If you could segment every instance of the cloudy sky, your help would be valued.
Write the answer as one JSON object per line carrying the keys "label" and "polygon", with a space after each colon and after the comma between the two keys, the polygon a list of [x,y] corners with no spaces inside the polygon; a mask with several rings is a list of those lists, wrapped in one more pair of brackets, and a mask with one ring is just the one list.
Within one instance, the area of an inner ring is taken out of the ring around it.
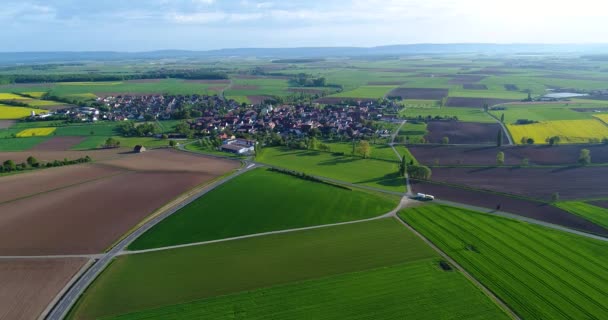
{"label": "cloudy sky", "polygon": [[201,50],[223,48],[248,47],[347,46],[371,46],[391,44],[477,42],[504,43],[593,43],[608,42],[608,4],[603,0],[497,0],[297,0],[293,1],[263,0],[47,0],[2,0],[0,12],[0,51],[110,50],[123,51],[139,51],[165,49]]}

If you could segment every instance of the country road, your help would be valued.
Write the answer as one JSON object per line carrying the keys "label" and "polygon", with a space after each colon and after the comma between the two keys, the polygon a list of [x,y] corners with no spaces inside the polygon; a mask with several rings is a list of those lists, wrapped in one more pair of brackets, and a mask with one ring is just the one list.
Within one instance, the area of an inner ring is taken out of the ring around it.
{"label": "country road", "polygon": [[47,316],[46,319],[53,320],[60,320],[64,318],[69,310],[84,291],[93,281],[109,264],[115,257],[136,239],[148,230],[161,221],[198,198],[226,182],[246,172],[255,168],[255,165],[239,169],[231,175],[223,178],[203,187],[195,193],[188,196],[187,198],[146,222],[119,242],[106,253],[93,263],[91,267],[84,272],[58,301]]}

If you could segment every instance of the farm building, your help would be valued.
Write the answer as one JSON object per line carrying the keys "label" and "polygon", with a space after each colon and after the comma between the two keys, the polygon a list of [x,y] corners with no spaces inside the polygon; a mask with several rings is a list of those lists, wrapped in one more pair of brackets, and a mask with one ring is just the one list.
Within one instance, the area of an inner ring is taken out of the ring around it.
{"label": "farm building", "polygon": [[223,141],[223,145],[221,146],[221,150],[227,152],[239,154],[249,154],[254,152],[256,143],[258,143],[254,140],[238,139],[227,139]]}
{"label": "farm building", "polygon": [[141,153],[146,151],[146,148],[144,146],[140,145],[136,145],[133,150],[133,152],[137,153]]}

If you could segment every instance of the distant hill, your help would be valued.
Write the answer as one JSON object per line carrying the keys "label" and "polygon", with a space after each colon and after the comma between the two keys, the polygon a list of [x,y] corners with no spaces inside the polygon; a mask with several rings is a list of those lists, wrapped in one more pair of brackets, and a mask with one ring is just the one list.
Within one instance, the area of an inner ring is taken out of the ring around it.
{"label": "distant hill", "polygon": [[199,51],[169,50],[142,52],[112,52],[108,51],[88,52],[0,52],[0,64],[4,65],[58,62],[99,61],[133,60],[148,59],[166,59],[246,57],[255,57],[277,59],[305,59],[325,57],[347,57],[386,56],[424,54],[447,54],[470,53],[503,54],[528,53],[576,53],[592,55],[608,53],[608,44],[496,44],[468,43],[466,44],[416,44],[369,47],[313,47],[291,48],[240,48]]}

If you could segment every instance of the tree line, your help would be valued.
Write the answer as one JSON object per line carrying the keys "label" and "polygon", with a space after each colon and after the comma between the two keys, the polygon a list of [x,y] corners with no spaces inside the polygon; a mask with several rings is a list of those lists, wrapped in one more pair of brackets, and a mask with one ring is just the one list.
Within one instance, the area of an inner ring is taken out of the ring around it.
{"label": "tree line", "polygon": [[172,78],[195,80],[219,80],[228,79],[228,75],[224,72],[220,72],[203,69],[194,69],[190,70],[163,70],[151,71],[143,73],[133,74],[98,74],[94,73],[68,74],[24,74],[6,75],[1,77],[0,81],[11,83],[27,83],[50,82],[77,82],[100,81],[117,81],[132,80],[149,79]]}
{"label": "tree line", "polygon": [[91,162],[92,158],[87,155],[87,156],[72,160],[68,160],[66,157],[64,160],[56,160],[43,163],[43,162],[38,161],[35,157],[31,156],[28,157],[25,162],[17,163],[12,160],[7,160],[3,162],[2,166],[0,166],[0,173],[7,173],[11,172],[38,169],[63,166]]}

